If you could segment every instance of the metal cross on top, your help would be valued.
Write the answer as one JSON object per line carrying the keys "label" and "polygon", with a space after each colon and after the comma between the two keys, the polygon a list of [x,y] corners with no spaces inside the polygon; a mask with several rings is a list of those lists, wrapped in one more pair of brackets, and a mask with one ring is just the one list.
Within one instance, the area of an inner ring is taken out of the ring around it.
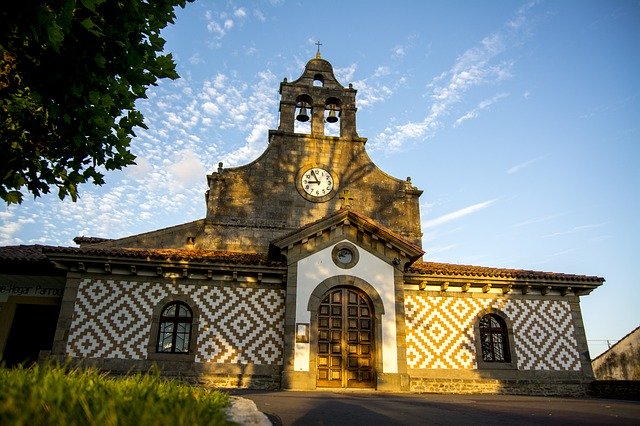
{"label": "metal cross on top", "polygon": [[317,59],[321,59],[320,48],[320,46],[323,44],[319,42],[321,41],[317,41],[315,44],[317,45],[317,52],[316,57]]}

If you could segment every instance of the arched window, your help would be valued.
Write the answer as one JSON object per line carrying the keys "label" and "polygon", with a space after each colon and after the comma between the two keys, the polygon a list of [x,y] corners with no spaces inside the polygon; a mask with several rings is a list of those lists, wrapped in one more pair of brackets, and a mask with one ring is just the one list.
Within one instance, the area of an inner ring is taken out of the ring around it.
{"label": "arched window", "polygon": [[304,134],[310,134],[312,129],[311,122],[313,115],[313,102],[310,96],[306,95],[301,95],[296,98],[296,104],[294,118],[294,132]]}
{"label": "arched window", "polygon": [[342,113],[341,108],[341,101],[334,97],[332,97],[327,99],[325,103],[324,120],[325,125],[324,132],[325,136],[340,136],[340,125],[339,121],[341,117]]}
{"label": "arched window", "polygon": [[182,302],[172,302],[163,308],[160,316],[157,348],[157,352],[164,353],[188,353],[191,334],[193,316],[191,310],[188,305]]}
{"label": "arched window", "polygon": [[507,327],[505,321],[497,315],[493,314],[487,314],[480,318],[479,326],[482,355],[483,362],[502,362],[507,363],[511,362],[511,358],[509,348],[509,343]]}

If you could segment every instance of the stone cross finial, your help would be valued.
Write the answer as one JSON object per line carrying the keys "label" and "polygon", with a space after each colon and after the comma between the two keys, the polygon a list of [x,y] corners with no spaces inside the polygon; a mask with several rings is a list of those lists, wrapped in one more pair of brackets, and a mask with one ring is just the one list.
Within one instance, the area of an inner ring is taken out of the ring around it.
{"label": "stone cross finial", "polygon": [[352,208],[351,203],[354,199],[349,193],[349,189],[345,189],[344,191],[343,189],[343,194],[338,199],[342,200],[342,204],[341,209],[348,209]]}
{"label": "stone cross finial", "polygon": [[323,44],[319,42],[321,41],[317,41],[315,44],[317,45],[317,50],[316,59],[321,59],[320,48],[320,46]]}

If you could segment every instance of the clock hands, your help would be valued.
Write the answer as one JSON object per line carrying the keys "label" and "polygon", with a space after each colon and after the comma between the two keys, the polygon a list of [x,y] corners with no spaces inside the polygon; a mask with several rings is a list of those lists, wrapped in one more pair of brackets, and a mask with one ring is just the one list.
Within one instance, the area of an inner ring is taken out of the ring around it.
{"label": "clock hands", "polygon": [[311,201],[321,201],[322,197],[326,197],[333,193],[334,185],[333,177],[329,172],[322,168],[313,167],[306,170],[302,176],[299,182],[303,191],[311,197],[308,197],[304,194],[301,193],[304,197]]}
{"label": "clock hands", "polygon": [[317,176],[315,172],[313,171],[312,170],[310,174],[315,180],[313,181],[309,180],[310,183],[314,183],[318,185],[320,184],[320,181]]}

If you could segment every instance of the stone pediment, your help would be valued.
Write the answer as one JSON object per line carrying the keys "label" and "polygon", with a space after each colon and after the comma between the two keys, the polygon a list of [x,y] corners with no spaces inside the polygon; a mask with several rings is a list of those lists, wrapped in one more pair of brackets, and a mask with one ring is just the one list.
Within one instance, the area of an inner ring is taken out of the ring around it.
{"label": "stone pediment", "polygon": [[374,220],[353,210],[344,208],[317,221],[311,223],[293,232],[272,241],[272,250],[276,250],[287,258],[289,264],[345,239],[381,258],[402,270],[420,258],[425,253],[422,249],[397,233],[381,225]]}

